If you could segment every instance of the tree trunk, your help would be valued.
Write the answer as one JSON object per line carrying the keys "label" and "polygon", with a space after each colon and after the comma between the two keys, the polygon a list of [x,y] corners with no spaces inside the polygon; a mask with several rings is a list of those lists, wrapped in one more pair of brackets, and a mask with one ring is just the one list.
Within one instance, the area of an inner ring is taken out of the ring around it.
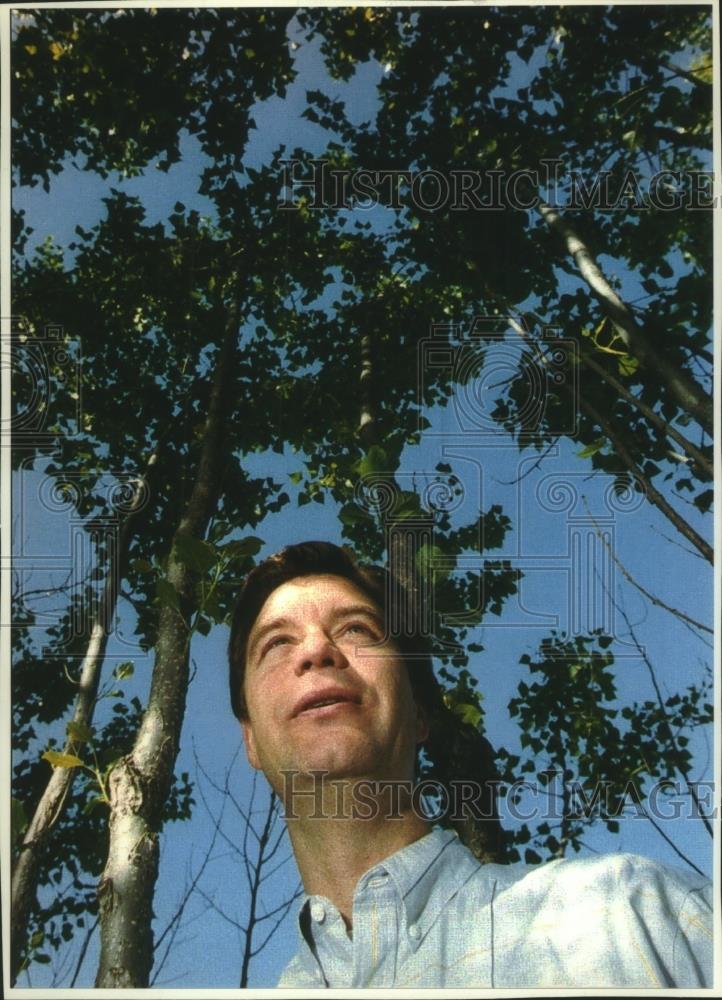
{"label": "tree trunk", "polygon": [[[647,500],[658,508],[671,522],[698,550],[712,564],[714,557],[713,548],[681,516],[643,474],[632,456],[616,434],[609,420],[602,415],[583,394],[578,398],[582,409],[593,422],[602,430],[613,446],[615,452],[629,473],[643,485]],[[532,339],[522,326],[510,317],[510,325],[526,340],[533,343]],[[565,381],[562,388],[571,395],[573,391]]]}
{"label": "tree trunk", "polygon": [[580,356],[582,364],[594,371],[616,391],[619,396],[631,404],[659,430],[676,442],[696,465],[699,475],[708,481],[714,477],[712,464],[698,448],[674,427],[670,422],[665,420],[632,393],[613,375],[609,372],[584,350]]}
{"label": "tree trunk", "polygon": [[609,439],[615,451],[632,476],[642,483],[647,500],[658,508],[684,537],[688,539],[706,560],[714,564],[714,548],[694,530],[685,519],[681,516],[652,484],[650,480],[642,474],[631,455],[615,433],[609,420],[602,416],[588,400],[582,399],[582,407]]}
{"label": "tree trunk", "polygon": [[361,336],[361,362],[360,387],[361,411],[359,425],[359,436],[364,448],[368,449],[374,444],[379,444],[372,400],[373,374],[373,364],[371,335],[367,333]]}
{"label": "tree trunk", "polygon": [[[581,350],[580,355],[581,363],[593,371],[617,392],[619,396],[631,404],[657,428],[676,442],[696,465],[698,472],[703,479],[710,480],[714,478],[713,466],[711,461],[673,425],[662,417],[636,396],[617,378],[594,359],[586,350]],[[529,313],[542,327],[543,323],[535,314]]]}
{"label": "tree trunk", "polygon": [[[147,988],[153,959],[152,904],[158,871],[160,816],[170,788],[179,746],[189,678],[189,628],[184,617],[192,610],[194,578],[189,568],[175,557],[172,544],[166,576],[179,595],[181,611],[167,606],[161,607],[155,660],[148,703],[131,753],[118,763],[109,776],[110,815],[109,826],[110,838],[108,859],[98,888],[101,918],[101,951],[96,983],[97,988]],[[238,338],[238,307],[235,303],[228,314],[223,342],[216,363],[195,483],[173,539],[185,534],[202,539],[217,503],[224,458],[223,447],[232,380],[232,361]]]}
{"label": "tree trunk", "polygon": [[539,211],[551,229],[562,237],[582,276],[618,332],[630,354],[638,359],[641,365],[652,369],[663,379],[672,395],[684,411],[696,419],[708,435],[712,436],[713,420],[712,400],[688,374],[674,365],[655,346],[652,340],[638,324],[628,307],[613,289],[599,267],[593,255],[568,221],[546,203],[539,202]]}
{"label": "tree trunk", "polygon": [[[27,925],[33,900],[36,895],[40,865],[51,833],[63,813],[76,773],[74,768],[55,767],[37,805],[24,837],[12,873],[11,900],[11,974],[13,984],[18,975],[27,936]],[[71,722],[89,727],[92,722],[106,647],[116,609],[119,587],[129,546],[131,518],[142,505],[142,490],[138,489],[129,512],[120,528],[91,630],[87,650],[81,665],[79,686]],[[71,739],[65,743],[64,753],[74,754],[77,748]],[[157,457],[154,453],[146,466],[149,472]]]}

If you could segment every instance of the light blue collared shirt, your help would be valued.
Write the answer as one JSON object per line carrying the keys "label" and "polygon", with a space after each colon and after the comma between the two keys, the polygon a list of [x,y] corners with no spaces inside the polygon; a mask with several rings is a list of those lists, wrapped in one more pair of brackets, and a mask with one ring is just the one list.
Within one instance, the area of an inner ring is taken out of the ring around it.
{"label": "light blue collared shirt", "polygon": [[582,859],[553,861],[539,866],[480,864],[452,830],[435,830],[367,871],[357,884],[353,902],[353,938],[349,937],[339,911],[325,896],[306,896],[299,914],[300,949],[281,975],[279,987],[417,987],[421,988],[598,987],[656,988],[712,986],[712,917],[711,886],[705,880],[632,854],[614,854]]}

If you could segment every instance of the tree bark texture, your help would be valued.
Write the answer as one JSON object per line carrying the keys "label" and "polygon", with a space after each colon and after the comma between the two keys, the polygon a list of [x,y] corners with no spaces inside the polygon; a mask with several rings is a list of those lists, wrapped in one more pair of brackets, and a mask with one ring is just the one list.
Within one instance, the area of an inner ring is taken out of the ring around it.
{"label": "tree bark texture", "polygon": [[[609,419],[602,415],[584,394],[580,394],[579,403],[582,409],[593,422],[602,430],[613,446],[615,452],[627,470],[644,488],[646,499],[660,510],[683,536],[695,546],[705,559],[713,563],[714,555],[712,546],[694,530],[642,473],[633,457],[618,437]],[[514,329],[525,339],[531,342],[531,336],[512,318],[510,322]],[[570,394],[574,391],[564,382],[563,389]]]}
{"label": "tree bark texture", "polygon": [[638,359],[641,365],[652,369],[663,379],[672,395],[684,411],[696,419],[708,435],[712,436],[713,420],[712,400],[697,382],[684,371],[669,361],[639,325],[628,307],[610,285],[589,249],[566,219],[548,204],[540,201],[539,210],[546,223],[562,238],[580,273],[618,332],[630,354]]}
{"label": "tree bark texture", "polygon": [[[76,774],[76,769],[55,767],[36,807],[23,839],[12,873],[11,900],[11,975],[13,984],[18,975],[27,938],[29,913],[36,895],[40,865],[53,829],[61,817]],[[120,527],[91,629],[89,642],[81,665],[79,685],[71,722],[91,727],[107,643],[114,619],[120,583],[123,573],[131,536],[132,517],[143,504],[144,491],[138,487],[128,513]],[[72,754],[78,750],[72,740],[67,740],[63,753]],[[148,462],[148,471],[152,470],[156,457],[155,453]]]}
{"label": "tree bark texture", "polygon": [[[697,466],[697,470],[702,478],[710,480],[714,478],[713,464],[703,453],[676,428],[630,391],[621,381],[590,355],[588,351],[584,350],[580,352],[580,360],[583,365],[593,371],[603,380],[615,390],[618,395],[633,406],[659,430],[674,440]],[[534,320],[543,327],[543,322],[536,314],[530,313]],[[512,321],[512,325],[517,329],[516,321]]]}
{"label": "tree bark texture", "polygon": [[676,442],[696,465],[700,475],[710,481],[714,476],[712,464],[701,451],[669,422],[665,420],[627,389],[623,383],[592,358],[585,352],[580,355],[582,364],[594,371],[616,391],[619,396],[637,408],[654,426]]}
{"label": "tree bark texture", "polygon": [[[159,861],[159,838],[162,810],[170,790],[184,716],[189,676],[189,628],[183,615],[192,611],[194,578],[190,569],[174,556],[172,545],[167,567],[167,577],[179,595],[181,611],[167,606],[161,607],[150,695],[132,751],[114,768],[109,777],[110,815],[109,825],[110,841],[107,862],[98,888],[101,914],[101,953],[95,986],[105,988],[147,988],[153,961],[152,906]],[[223,341],[216,362],[195,483],[173,539],[185,534],[202,539],[217,504],[224,459],[224,442],[232,379],[232,362],[238,339],[238,308],[236,303],[228,310]]]}
{"label": "tree bark texture", "polygon": [[641,472],[631,455],[616,435],[610,421],[597,411],[591,403],[583,399],[582,406],[589,416],[600,428],[612,443],[614,450],[628,470],[643,486],[647,500],[658,508],[684,537],[712,564],[714,563],[714,548],[694,530],[691,526],[668,502],[664,497]]}

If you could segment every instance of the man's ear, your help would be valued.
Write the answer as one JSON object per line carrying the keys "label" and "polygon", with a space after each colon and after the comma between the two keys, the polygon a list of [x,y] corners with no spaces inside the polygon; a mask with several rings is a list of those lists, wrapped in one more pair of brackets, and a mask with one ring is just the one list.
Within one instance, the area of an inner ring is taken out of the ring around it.
{"label": "man's ear", "polygon": [[252,724],[246,718],[242,723],[243,738],[247,756],[249,762],[253,768],[260,770],[261,766],[256,747]]}

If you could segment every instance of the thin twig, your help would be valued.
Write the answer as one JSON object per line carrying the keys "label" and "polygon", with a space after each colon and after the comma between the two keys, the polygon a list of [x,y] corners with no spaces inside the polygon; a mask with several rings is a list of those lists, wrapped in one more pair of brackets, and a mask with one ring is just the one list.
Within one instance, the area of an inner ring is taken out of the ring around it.
{"label": "thin twig", "polygon": [[74,974],[70,983],[70,988],[74,988],[88,949],[91,938],[99,924],[100,919],[99,914],[96,919],[85,935],[83,943],[81,947]]}
{"label": "thin twig", "polygon": [[583,497],[583,502],[594,527],[595,532],[618,566],[627,580],[636,588],[654,605],[662,608],[681,620],[703,631],[713,634],[713,629],[697,621],[690,616],[666,603],[653,595],[634,579],[613,550],[601,532],[595,519],[591,513],[585,497]]}

